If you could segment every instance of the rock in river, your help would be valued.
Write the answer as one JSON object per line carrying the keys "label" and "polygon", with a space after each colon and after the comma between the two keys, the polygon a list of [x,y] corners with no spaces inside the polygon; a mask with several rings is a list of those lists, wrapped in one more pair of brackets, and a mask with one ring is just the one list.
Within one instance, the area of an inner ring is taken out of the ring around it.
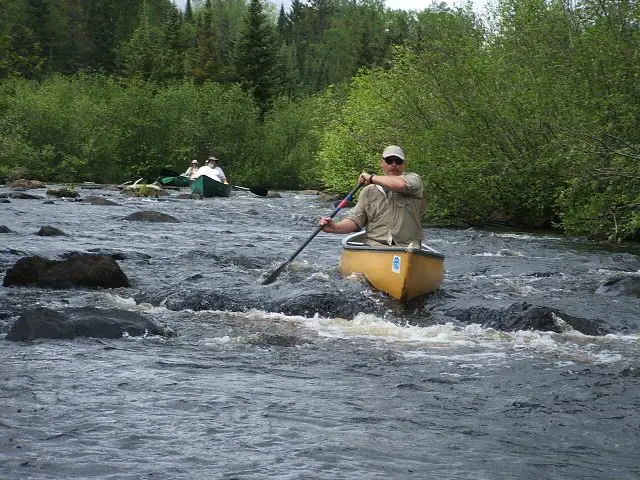
{"label": "rock in river", "polygon": [[98,288],[114,288],[131,286],[129,280],[117,263],[112,257],[104,255],[77,255],[61,261],[50,260],[38,256],[21,258],[6,273],[3,284],[5,286],[35,286],[53,288],[73,288],[77,287]]}
{"label": "rock in river", "polygon": [[16,341],[26,341],[40,338],[61,339],[72,339],[76,337],[111,338],[120,338],[124,335],[135,336],[157,335],[172,336],[174,332],[169,329],[158,325],[146,317],[136,312],[126,311],[115,309],[101,309],[93,307],[72,308],[66,309],[60,312],[41,307],[23,312],[13,325],[7,335],[5,340]]}

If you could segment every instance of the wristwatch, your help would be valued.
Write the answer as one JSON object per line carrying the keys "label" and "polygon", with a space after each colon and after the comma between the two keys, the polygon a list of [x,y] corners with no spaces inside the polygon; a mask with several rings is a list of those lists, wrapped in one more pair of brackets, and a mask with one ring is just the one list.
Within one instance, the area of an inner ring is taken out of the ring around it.
{"label": "wristwatch", "polygon": [[369,178],[369,183],[372,184],[373,184],[373,180],[374,176],[372,173]]}

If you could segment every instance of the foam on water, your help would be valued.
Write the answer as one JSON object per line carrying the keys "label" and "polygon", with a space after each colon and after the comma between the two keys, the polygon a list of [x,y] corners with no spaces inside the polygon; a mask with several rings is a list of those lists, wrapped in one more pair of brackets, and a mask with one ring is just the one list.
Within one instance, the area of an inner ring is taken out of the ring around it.
{"label": "foam on water", "polygon": [[532,235],[528,234],[508,233],[496,233],[495,237],[514,239],[530,241],[538,241],[543,240],[547,241],[548,240],[556,241],[563,240],[559,237],[546,235]]}
{"label": "foam on water", "polygon": [[584,335],[568,327],[563,333],[532,331],[502,332],[476,324],[459,326],[449,323],[424,326],[398,324],[368,313],[360,313],[352,320],[337,318],[290,316],[254,310],[246,313],[225,314],[240,317],[260,318],[265,321],[289,322],[313,331],[321,338],[347,340],[354,339],[367,340],[381,348],[397,348],[401,354],[411,357],[430,357],[434,355],[439,358],[460,359],[474,358],[494,361],[515,354],[539,358],[557,357],[559,361],[593,365],[602,365],[624,361],[636,349],[639,340],[638,336],[611,335],[596,337]]}
{"label": "foam on water", "polygon": [[500,249],[497,253],[485,252],[474,254],[471,256],[482,257],[525,257],[522,253],[518,251],[507,249]]}

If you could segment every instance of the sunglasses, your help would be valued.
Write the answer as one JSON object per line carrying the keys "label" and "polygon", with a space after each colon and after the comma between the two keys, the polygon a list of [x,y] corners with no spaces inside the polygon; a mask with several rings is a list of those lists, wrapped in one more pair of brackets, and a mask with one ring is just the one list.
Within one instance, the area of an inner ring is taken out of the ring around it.
{"label": "sunglasses", "polygon": [[394,156],[392,156],[384,158],[384,161],[389,165],[393,164],[394,163],[397,165],[402,165],[404,162],[404,160],[398,157]]}

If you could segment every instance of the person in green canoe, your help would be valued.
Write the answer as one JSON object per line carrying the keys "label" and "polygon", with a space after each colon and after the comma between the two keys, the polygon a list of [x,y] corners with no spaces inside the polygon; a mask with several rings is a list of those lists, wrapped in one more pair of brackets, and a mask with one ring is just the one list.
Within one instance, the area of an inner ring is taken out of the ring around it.
{"label": "person in green canoe", "polygon": [[186,176],[192,180],[196,178],[197,178],[198,174],[197,174],[199,167],[198,161],[195,158],[191,163],[190,167],[187,170],[182,176]]}
{"label": "person in green canoe", "polygon": [[428,199],[421,178],[417,173],[405,172],[405,155],[402,148],[394,144],[385,148],[380,161],[380,166],[385,175],[378,175],[362,172],[357,180],[366,186],[362,189],[356,205],[343,220],[336,222],[328,217],[321,217],[319,224],[324,232],[343,234],[366,229],[368,245],[387,245],[408,246],[411,242],[419,246],[424,238],[421,219],[428,206]]}
{"label": "person in green canoe", "polygon": [[217,181],[227,184],[228,182],[226,177],[223,171],[219,165],[219,159],[214,156],[210,156],[207,161],[205,167],[202,167],[198,175],[204,174]]}

